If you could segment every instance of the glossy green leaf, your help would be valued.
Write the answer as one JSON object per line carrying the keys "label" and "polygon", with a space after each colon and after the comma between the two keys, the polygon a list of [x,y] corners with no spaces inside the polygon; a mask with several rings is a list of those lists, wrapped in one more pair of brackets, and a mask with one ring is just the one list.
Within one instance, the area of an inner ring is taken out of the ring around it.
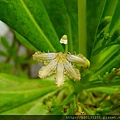
{"label": "glossy green leaf", "polygon": [[40,99],[34,100],[30,102],[19,106],[14,108],[1,113],[1,115],[24,115],[22,114],[27,115],[44,115],[48,113],[48,110],[46,106],[42,103],[41,98]]}
{"label": "glossy green leaf", "polygon": [[[11,109],[15,108],[28,103],[32,101],[36,100],[41,97],[47,94],[56,90],[57,90],[56,84],[55,86],[54,83],[54,82],[47,81],[43,80],[30,80],[24,79],[17,77],[5,74],[2,74],[1,72],[0,77],[0,109],[1,107],[0,112],[1,113]],[[52,82],[53,84],[51,84]]]}
{"label": "glossy green leaf", "polygon": [[63,49],[61,45],[59,44],[59,40],[55,31],[51,23],[44,6],[41,0],[32,1],[26,0],[25,1],[21,0],[15,1],[17,0],[0,0],[0,20],[1,20],[7,24],[12,28],[22,35],[25,38],[35,47],[39,50],[44,51],[49,51],[47,50],[54,51],[58,50],[59,51],[63,51]]}
{"label": "glossy green leaf", "polygon": [[111,0],[106,0],[105,6],[104,9],[102,16],[103,19],[105,16],[113,16],[114,12],[115,12],[116,6],[118,2],[118,0],[113,0],[115,1]]}
{"label": "glossy green leaf", "polygon": [[21,35],[15,31],[14,32],[17,39],[18,40],[19,40],[21,44],[25,46],[31,50],[37,51],[37,49],[28,41]]}

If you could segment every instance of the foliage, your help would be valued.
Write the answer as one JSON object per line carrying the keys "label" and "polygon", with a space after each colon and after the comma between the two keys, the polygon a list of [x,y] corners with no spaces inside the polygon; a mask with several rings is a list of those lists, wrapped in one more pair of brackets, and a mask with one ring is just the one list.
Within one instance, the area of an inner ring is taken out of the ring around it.
{"label": "foliage", "polygon": [[[4,22],[11,27],[14,33],[14,40],[11,46],[10,46],[5,38],[0,38],[0,44],[5,47],[5,51],[0,50],[0,56],[2,56],[6,59],[0,64],[0,115],[9,115],[14,114],[19,115],[23,114],[28,115],[48,114],[53,115],[62,115],[60,114],[71,115],[75,114],[78,115],[82,114],[93,115],[97,115],[120,114],[119,110],[120,101],[119,96],[120,98],[120,69],[120,14],[120,0],[60,0],[0,0],[0,20]],[[82,77],[81,81],[75,82],[67,78],[66,79],[65,83],[62,87],[58,87],[54,84],[54,80],[53,76],[43,79],[31,79],[30,68],[31,64],[36,64],[32,59],[32,55],[35,51],[54,52],[64,52],[64,47],[59,42],[59,40],[64,33],[68,35],[69,42],[68,46],[71,53],[81,53],[90,60],[91,65],[88,69],[81,71]],[[19,48],[22,44],[27,50],[26,54],[19,55],[18,52]],[[14,64],[11,64],[11,59]]]}

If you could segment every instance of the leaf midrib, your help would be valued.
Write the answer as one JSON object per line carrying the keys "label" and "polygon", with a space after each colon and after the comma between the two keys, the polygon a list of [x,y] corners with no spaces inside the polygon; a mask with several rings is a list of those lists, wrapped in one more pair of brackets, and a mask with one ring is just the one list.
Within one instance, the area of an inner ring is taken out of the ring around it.
{"label": "leaf midrib", "polygon": [[20,1],[23,6],[23,7],[27,13],[31,20],[38,30],[42,35],[50,47],[53,51],[57,51],[56,50],[52,45],[50,42],[41,29],[34,18],[33,17],[26,5],[23,0],[20,0]]}

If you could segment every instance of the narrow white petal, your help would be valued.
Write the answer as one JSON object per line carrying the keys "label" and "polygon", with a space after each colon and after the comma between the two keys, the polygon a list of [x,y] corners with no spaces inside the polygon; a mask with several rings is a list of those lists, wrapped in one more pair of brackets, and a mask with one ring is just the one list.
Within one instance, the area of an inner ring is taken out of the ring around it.
{"label": "narrow white petal", "polygon": [[51,60],[55,58],[57,53],[45,53],[37,52],[33,55],[33,59],[38,61],[45,60]]}
{"label": "narrow white petal", "polygon": [[69,75],[75,80],[80,80],[80,74],[78,69],[74,69],[72,65],[71,66],[71,62],[70,64],[67,60],[64,62],[64,66]]}
{"label": "narrow white petal", "polygon": [[60,86],[64,84],[64,66],[62,62],[60,61],[59,60],[57,67],[56,73],[56,77],[54,78],[56,78],[56,82],[57,86]]}
{"label": "narrow white petal", "polygon": [[77,55],[68,54],[67,57],[68,61],[75,63],[81,66],[86,66],[87,62],[86,63],[86,58],[81,55],[75,56]]}
{"label": "narrow white petal", "polygon": [[82,66],[85,68],[91,67],[90,66],[90,61],[81,54],[79,54],[76,56],[83,58],[86,63],[84,63],[86,64]]}
{"label": "narrow white petal", "polygon": [[44,78],[49,75],[50,75],[55,68],[57,64],[58,60],[55,59],[53,60],[47,65],[40,69],[38,77],[39,76],[40,78]]}

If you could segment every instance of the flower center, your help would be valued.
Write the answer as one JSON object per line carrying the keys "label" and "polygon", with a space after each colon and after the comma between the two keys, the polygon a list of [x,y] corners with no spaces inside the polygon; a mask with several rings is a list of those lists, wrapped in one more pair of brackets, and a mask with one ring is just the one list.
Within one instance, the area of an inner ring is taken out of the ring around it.
{"label": "flower center", "polygon": [[65,53],[59,52],[56,57],[58,61],[59,60],[63,62],[65,62],[67,54]]}

